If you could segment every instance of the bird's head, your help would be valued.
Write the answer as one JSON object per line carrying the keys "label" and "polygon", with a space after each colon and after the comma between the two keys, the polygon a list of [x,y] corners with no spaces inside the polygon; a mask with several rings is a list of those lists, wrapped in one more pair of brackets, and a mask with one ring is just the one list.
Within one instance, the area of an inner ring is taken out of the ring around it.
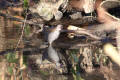
{"label": "bird's head", "polygon": [[57,25],[56,30],[57,31],[61,31],[63,27],[62,25]]}

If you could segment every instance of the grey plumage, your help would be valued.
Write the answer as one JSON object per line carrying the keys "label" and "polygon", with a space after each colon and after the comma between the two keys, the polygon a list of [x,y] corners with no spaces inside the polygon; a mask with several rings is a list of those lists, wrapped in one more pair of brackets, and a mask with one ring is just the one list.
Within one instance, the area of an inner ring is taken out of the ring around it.
{"label": "grey plumage", "polygon": [[55,63],[56,65],[56,66],[60,67],[60,62],[58,61],[60,61],[57,51],[50,45],[48,48],[48,57],[50,60],[51,61]]}
{"label": "grey plumage", "polygon": [[48,34],[48,42],[50,46],[58,37],[59,37],[61,29],[62,29],[62,25],[57,25],[56,27],[51,30]]}

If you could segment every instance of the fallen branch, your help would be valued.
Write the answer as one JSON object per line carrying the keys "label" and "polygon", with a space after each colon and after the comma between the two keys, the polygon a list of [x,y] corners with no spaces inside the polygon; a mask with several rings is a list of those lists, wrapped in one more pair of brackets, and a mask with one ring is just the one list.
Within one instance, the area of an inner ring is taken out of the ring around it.
{"label": "fallen branch", "polygon": [[[41,24],[54,25],[59,25],[57,24],[66,25],[78,25],[86,23],[90,23],[96,21],[96,18],[94,17],[88,16],[90,17],[86,16],[88,17],[84,17],[79,19],[74,20],[70,19],[69,20],[67,19],[62,19],[58,21],[57,20],[49,21],[42,21],[40,22],[39,20],[39,23],[36,23],[32,21],[28,20],[26,20],[26,25],[27,24],[31,24],[36,26],[40,26]],[[20,19],[12,16],[8,14],[0,12],[0,16],[2,16],[13,21],[24,22],[25,22],[25,20],[24,19]]]}
{"label": "fallen branch", "polygon": [[78,25],[88,23],[88,24],[91,23],[95,22],[97,19],[98,18],[90,16],[87,16],[83,17],[79,19],[74,20],[72,19],[66,19],[64,18],[58,21],[56,20],[51,21],[47,22],[46,23],[46,24],[51,25],[56,25],[60,24],[64,26],[73,25]]}
{"label": "fallen branch", "polygon": [[21,35],[17,43],[15,50],[17,49],[19,45],[22,40],[24,33],[24,31],[26,24],[25,24],[27,18],[27,14],[24,22],[23,24],[21,24],[22,29],[21,34]]}
{"label": "fallen branch", "polygon": [[120,55],[116,49],[112,44],[108,44],[104,45],[104,50],[105,54],[109,56],[114,62],[120,66]]}
{"label": "fallen branch", "polygon": [[[71,44],[69,41],[68,43],[64,42],[55,42],[53,45],[53,47],[58,48],[71,49],[80,49],[80,47],[92,46],[97,45],[97,46],[102,45],[103,42],[101,41],[95,41],[87,43],[82,43],[84,42],[76,41],[78,42]],[[44,50],[44,49],[48,47],[48,45],[46,44],[42,44],[38,47],[32,46],[29,48],[17,48],[16,51],[22,51],[26,54],[24,55],[28,55],[39,52],[39,53]],[[1,51],[0,54],[1,55],[6,54],[11,52],[14,53],[15,51],[15,49],[6,49],[5,51]],[[112,44],[115,44],[114,41],[111,41]],[[57,44],[57,45],[56,46],[56,44]]]}
{"label": "fallen branch", "polygon": [[0,12],[0,16],[2,16],[13,21],[16,21],[24,23],[25,22],[27,24],[29,24],[37,26],[41,26],[41,24],[45,23],[43,22],[39,22],[39,24],[37,23],[35,23],[29,20],[20,19],[12,16],[8,14],[5,14]]}
{"label": "fallen branch", "polygon": [[88,30],[83,28],[78,27],[70,25],[71,26],[67,26],[69,27],[67,28],[69,32],[74,33],[74,35],[80,36],[78,35],[84,34],[90,36],[90,37],[95,39],[98,40],[102,39],[102,38],[92,34],[92,30],[91,32],[88,28]]}

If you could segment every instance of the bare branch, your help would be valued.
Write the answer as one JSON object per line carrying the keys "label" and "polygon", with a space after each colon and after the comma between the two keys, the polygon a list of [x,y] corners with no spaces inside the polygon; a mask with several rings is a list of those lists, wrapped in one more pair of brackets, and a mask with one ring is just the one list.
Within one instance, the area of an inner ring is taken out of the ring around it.
{"label": "bare branch", "polygon": [[5,13],[5,14],[0,12],[0,16],[2,16],[6,18],[11,20],[20,22],[24,23],[25,22],[27,24],[31,24],[37,26],[39,26],[45,22],[39,22],[39,24],[37,23],[31,22],[33,21],[28,20],[24,21],[26,20],[21,19],[11,16],[10,15]]}
{"label": "bare branch", "polygon": [[18,47],[18,46],[20,43],[23,37],[25,26],[26,24],[25,23],[27,18],[27,14],[25,20],[25,21],[22,26],[22,24],[21,23],[22,29],[21,35],[16,46],[15,51]]}
{"label": "bare branch", "polygon": [[83,17],[79,19],[74,20],[72,19],[62,19],[58,21],[56,20],[50,21],[45,23],[51,25],[55,25],[62,24],[63,26],[74,25],[78,25],[88,23],[92,23],[96,21],[97,20],[96,17],[89,16]]}

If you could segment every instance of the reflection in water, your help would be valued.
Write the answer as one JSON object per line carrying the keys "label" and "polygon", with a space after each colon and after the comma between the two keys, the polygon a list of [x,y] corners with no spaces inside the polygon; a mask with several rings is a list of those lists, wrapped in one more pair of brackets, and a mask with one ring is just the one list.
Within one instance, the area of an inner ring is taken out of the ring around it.
{"label": "reflection in water", "polygon": [[52,46],[51,44],[50,46],[45,49],[43,53],[42,60],[45,60],[46,59],[51,62],[55,63],[56,67],[60,67],[60,60],[59,56],[57,52]]}
{"label": "reflection in water", "polygon": [[60,61],[59,63],[60,60],[57,52],[52,46],[51,44],[48,48],[47,53],[48,53],[48,57],[50,60],[51,61],[55,63],[58,68],[60,65]]}

